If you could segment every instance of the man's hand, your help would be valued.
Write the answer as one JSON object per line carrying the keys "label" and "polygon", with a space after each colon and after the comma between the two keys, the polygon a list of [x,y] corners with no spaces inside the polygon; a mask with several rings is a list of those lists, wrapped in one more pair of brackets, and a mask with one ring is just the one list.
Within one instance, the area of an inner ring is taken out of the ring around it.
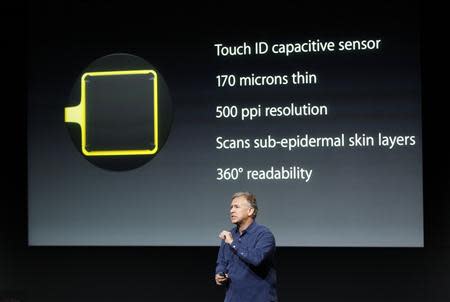
{"label": "man's hand", "polygon": [[225,241],[225,243],[230,244],[232,243],[233,239],[231,232],[224,230],[219,234],[219,238]]}
{"label": "man's hand", "polygon": [[218,274],[215,275],[215,280],[217,285],[222,285],[227,282],[228,278],[228,274],[225,274],[225,276]]}

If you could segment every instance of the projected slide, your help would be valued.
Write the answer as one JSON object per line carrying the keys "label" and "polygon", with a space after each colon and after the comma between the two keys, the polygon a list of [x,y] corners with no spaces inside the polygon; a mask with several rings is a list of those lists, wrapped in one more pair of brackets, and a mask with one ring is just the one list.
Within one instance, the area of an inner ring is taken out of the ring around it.
{"label": "projected slide", "polygon": [[[28,179],[29,245],[188,246],[218,246],[218,232],[233,227],[229,218],[230,198],[235,191],[250,191],[256,195],[259,208],[257,221],[273,230],[278,246],[374,246],[422,247],[423,242],[421,94],[419,51],[419,30],[417,4],[406,2],[371,9],[355,6],[350,9],[312,7],[326,13],[326,18],[316,18],[312,12],[296,19],[294,11],[284,10],[284,16],[271,23],[261,15],[242,14],[244,19],[220,25],[220,18],[212,14],[197,24],[178,17],[182,27],[152,32],[145,10],[133,11],[137,16],[119,24],[105,22],[110,16],[102,15],[105,3],[89,6],[89,12],[101,19],[98,26],[79,27],[76,16],[87,9],[83,3],[71,4],[72,16],[55,16],[36,6],[30,17],[28,92]],[[54,24],[59,24],[58,32],[66,32],[55,40],[48,41],[55,33]],[[119,14],[123,8],[109,4],[109,14]],[[166,19],[152,15],[152,20],[158,24]]]}

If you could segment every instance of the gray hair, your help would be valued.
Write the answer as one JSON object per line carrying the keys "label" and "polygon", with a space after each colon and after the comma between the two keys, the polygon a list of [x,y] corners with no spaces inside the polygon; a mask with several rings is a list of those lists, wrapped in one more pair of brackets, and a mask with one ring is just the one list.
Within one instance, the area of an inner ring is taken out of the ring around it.
{"label": "gray hair", "polygon": [[254,210],[252,217],[255,218],[256,218],[258,212],[258,208],[255,195],[249,192],[237,192],[233,194],[231,200],[233,200],[236,198],[241,197],[245,197],[245,198],[248,202],[251,208],[255,209]]}

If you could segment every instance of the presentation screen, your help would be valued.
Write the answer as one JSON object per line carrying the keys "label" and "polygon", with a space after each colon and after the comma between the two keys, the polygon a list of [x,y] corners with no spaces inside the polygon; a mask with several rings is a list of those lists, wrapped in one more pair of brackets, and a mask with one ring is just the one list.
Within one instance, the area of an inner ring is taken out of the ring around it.
{"label": "presentation screen", "polygon": [[76,2],[59,7],[59,14],[44,5],[31,5],[29,19],[28,68],[28,191],[29,245],[54,246],[218,246],[218,234],[233,227],[230,221],[230,203],[233,192],[255,193],[259,209],[256,221],[270,228],[279,246],[423,247],[422,151],[420,53],[418,3],[408,1],[395,3],[314,5],[267,8],[261,10],[202,7],[149,8],[123,4]]}

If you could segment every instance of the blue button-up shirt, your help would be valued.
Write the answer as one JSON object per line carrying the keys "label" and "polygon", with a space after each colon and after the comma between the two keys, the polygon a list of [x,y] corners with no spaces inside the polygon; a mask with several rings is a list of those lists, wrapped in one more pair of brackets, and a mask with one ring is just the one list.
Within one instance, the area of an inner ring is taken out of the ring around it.
{"label": "blue button-up shirt", "polygon": [[276,290],[276,272],[274,267],[275,241],[274,237],[270,230],[266,227],[253,222],[241,235],[237,227],[231,230],[233,241],[231,244],[227,244],[222,240],[218,255],[216,270],[216,274],[222,272],[228,274],[229,279],[226,285],[226,293],[225,302],[267,302],[278,301]]}

